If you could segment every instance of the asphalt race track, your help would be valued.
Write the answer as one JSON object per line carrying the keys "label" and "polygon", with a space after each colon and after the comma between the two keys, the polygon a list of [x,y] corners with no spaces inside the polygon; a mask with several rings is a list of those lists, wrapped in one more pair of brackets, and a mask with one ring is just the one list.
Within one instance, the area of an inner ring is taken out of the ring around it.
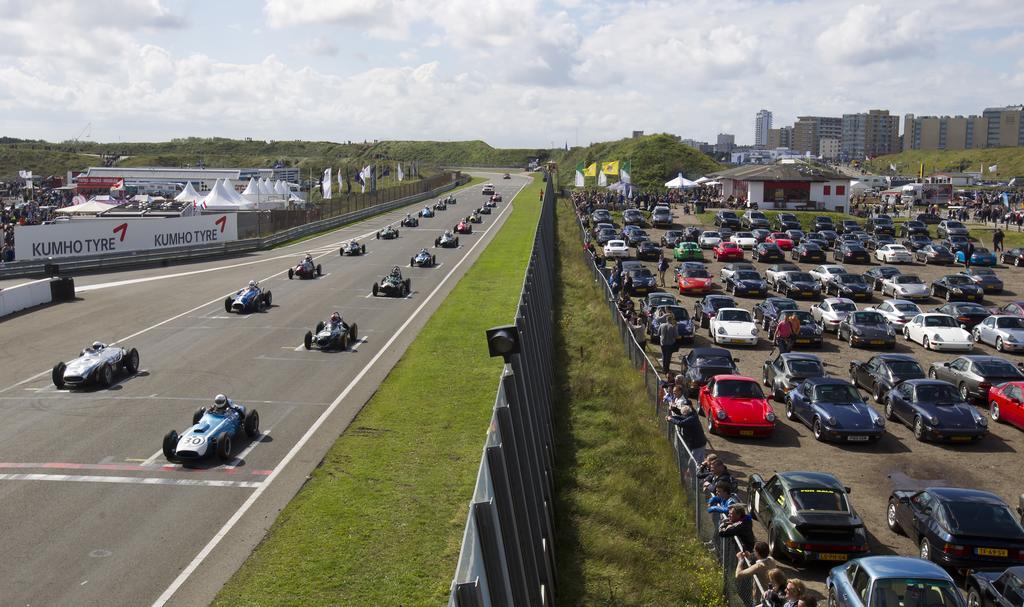
{"label": "asphalt race track", "polygon": [[[4,537],[0,568],[0,603],[7,605],[206,605],[241,563],[340,434],[501,224],[515,194],[530,181],[520,174],[504,181],[499,174],[484,174],[505,198],[471,235],[461,235],[459,249],[433,249],[433,239],[485,201],[478,186],[457,193],[457,204],[412,228],[401,228],[398,240],[374,240],[375,231],[424,206],[414,205],[292,245],[252,255],[171,267],[77,277],[79,300],[18,315],[0,323],[0,514]],[[235,443],[235,461],[189,469],[167,463],[160,451],[163,434],[190,426],[192,412],[220,392],[260,412],[262,436],[254,442]],[[142,371],[108,389],[57,392],[50,380],[50,369],[95,340],[139,349]],[[358,326],[360,342],[351,352],[304,351],[302,334],[336,310]],[[225,314],[223,298],[252,279],[273,292],[273,306],[265,312],[247,315]],[[405,299],[370,297],[371,285],[397,264],[412,282],[412,294]],[[324,268],[322,279],[288,281],[286,271],[308,250]],[[437,268],[408,268],[409,258],[423,246],[437,254]],[[338,246],[354,237],[367,245],[364,257],[339,257]]]}

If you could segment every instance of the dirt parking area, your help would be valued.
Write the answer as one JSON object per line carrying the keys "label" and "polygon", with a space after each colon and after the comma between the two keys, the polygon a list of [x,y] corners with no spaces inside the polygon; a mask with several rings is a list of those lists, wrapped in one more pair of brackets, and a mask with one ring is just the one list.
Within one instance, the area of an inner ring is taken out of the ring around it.
{"label": "dirt parking area", "polygon": [[[923,488],[938,485],[970,487],[995,492],[1015,509],[1024,484],[1020,470],[1024,448],[1024,433],[1014,427],[990,422],[991,434],[976,444],[942,444],[917,442],[909,428],[896,422],[887,422],[885,437],[873,445],[823,443],[815,440],[809,428],[785,418],[784,404],[774,403],[778,423],[773,437],[766,440],[748,440],[711,436],[712,449],[721,455],[739,478],[742,491],[750,474],[759,473],[766,478],[775,472],[802,470],[831,472],[852,489],[850,499],[866,525],[874,554],[917,555],[917,548],[911,541],[888,530],[885,520],[887,499],[893,489]],[[855,359],[866,360],[880,350],[854,349],[827,332],[822,349],[802,350],[817,354],[833,376],[848,378],[849,363]],[[1024,268],[999,266],[996,270],[1007,286],[999,295],[986,295],[982,304],[991,308],[1024,297]],[[763,331],[758,347],[731,347],[742,374],[760,379],[762,366],[772,348]],[[951,360],[960,354],[931,352],[899,336],[895,352],[913,355],[926,371],[931,363]],[[904,274],[917,274],[927,283],[946,274],[960,272],[960,267],[915,264],[900,266]],[[811,583],[811,587],[821,593],[829,565],[816,565],[799,569],[798,576]],[[714,262],[710,251],[705,252],[706,264],[715,279],[715,293],[724,293],[719,276],[722,263]],[[673,208],[676,226],[697,225],[696,218]],[[690,313],[698,296],[681,296],[676,289],[664,289],[673,292]],[[706,329],[698,330],[693,347],[711,345]],[[945,303],[934,298],[918,304],[927,312]],[[760,299],[736,297],[741,306],[751,310]],[[997,354],[991,346],[976,344],[974,354]],[[861,273],[879,265],[876,261],[870,266],[848,266],[849,271]],[[644,226],[654,242],[659,241],[663,231]],[[871,303],[858,302],[859,309],[884,301],[877,291]],[[766,531],[757,522],[754,529],[760,539],[766,539]],[[807,310],[815,301],[799,300],[801,309]],[[649,345],[653,360],[660,360],[660,351]],[[1022,360],[1017,354],[1003,354],[1012,363]],[[796,264],[806,271],[819,264]],[[685,350],[675,356],[673,368],[678,370],[678,360]],[[753,263],[763,273],[769,264]],[[882,406],[869,401],[881,415]],[[666,280],[671,281],[672,269],[666,273]],[[671,249],[664,250],[671,261]],[[672,261],[671,268],[680,264]]]}

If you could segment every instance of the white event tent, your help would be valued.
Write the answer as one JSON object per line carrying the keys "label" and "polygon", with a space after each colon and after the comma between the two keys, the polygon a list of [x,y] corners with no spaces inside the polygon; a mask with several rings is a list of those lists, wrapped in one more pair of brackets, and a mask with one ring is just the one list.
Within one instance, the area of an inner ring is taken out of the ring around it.
{"label": "white event tent", "polygon": [[189,180],[182,192],[175,196],[174,200],[181,202],[200,202],[204,197],[197,192]]}
{"label": "white event tent", "polygon": [[252,210],[256,207],[253,203],[243,198],[235,191],[233,187],[227,186],[221,181],[216,181],[210,192],[203,200],[203,206],[205,210],[224,211]]}
{"label": "white event tent", "polygon": [[677,177],[665,183],[665,187],[672,189],[683,189],[695,187],[699,184],[684,177],[680,172]]}

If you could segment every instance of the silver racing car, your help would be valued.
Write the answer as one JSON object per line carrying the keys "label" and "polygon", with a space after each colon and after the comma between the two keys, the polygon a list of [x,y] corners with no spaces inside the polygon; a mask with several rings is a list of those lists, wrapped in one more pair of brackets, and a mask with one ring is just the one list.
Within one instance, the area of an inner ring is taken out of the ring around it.
{"label": "silver racing car", "polygon": [[78,388],[90,385],[106,387],[113,385],[116,374],[134,375],[138,370],[140,358],[138,351],[134,348],[109,347],[101,342],[94,342],[92,345],[82,350],[79,356],[67,362],[60,362],[52,368],[52,380],[57,389]]}

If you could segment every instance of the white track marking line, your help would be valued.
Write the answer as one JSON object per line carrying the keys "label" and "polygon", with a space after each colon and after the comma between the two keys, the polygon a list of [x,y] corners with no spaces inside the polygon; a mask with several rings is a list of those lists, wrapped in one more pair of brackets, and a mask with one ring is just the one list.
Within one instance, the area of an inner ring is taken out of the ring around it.
{"label": "white track marking line", "polygon": [[178,479],[147,477],[135,477],[88,475],[62,475],[33,473],[29,474],[0,474],[0,480],[81,482],[147,485],[174,486],[248,488],[257,489],[264,483],[260,481],[240,481],[185,479]]}
{"label": "white track marking line", "polygon": [[[483,240],[478,239],[463,258],[459,260],[440,282],[380,349],[293,446],[267,477],[232,515],[209,541],[154,602],[152,607],[162,607],[189,578],[269,486],[303,448],[352,390],[388,350],[398,338],[403,335],[406,329],[441,289],[449,279]],[[524,189],[530,182],[522,184],[516,195]],[[507,204],[499,216],[512,206]]]}
{"label": "white track marking line", "polygon": [[230,464],[225,466],[226,469],[234,469],[243,463],[245,459],[252,451],[256,446],[262,442],[264,437],[269,435],[272,429],[268,429],[261,432],[257,438],[251,440],[249,445],[234,458]]}
{"label": "white track marking line", "polygon": [[148,458],[142,461],[141,465],[146,467],[151,466],[155,463],[157,459],[163,455],[162,448]]}

